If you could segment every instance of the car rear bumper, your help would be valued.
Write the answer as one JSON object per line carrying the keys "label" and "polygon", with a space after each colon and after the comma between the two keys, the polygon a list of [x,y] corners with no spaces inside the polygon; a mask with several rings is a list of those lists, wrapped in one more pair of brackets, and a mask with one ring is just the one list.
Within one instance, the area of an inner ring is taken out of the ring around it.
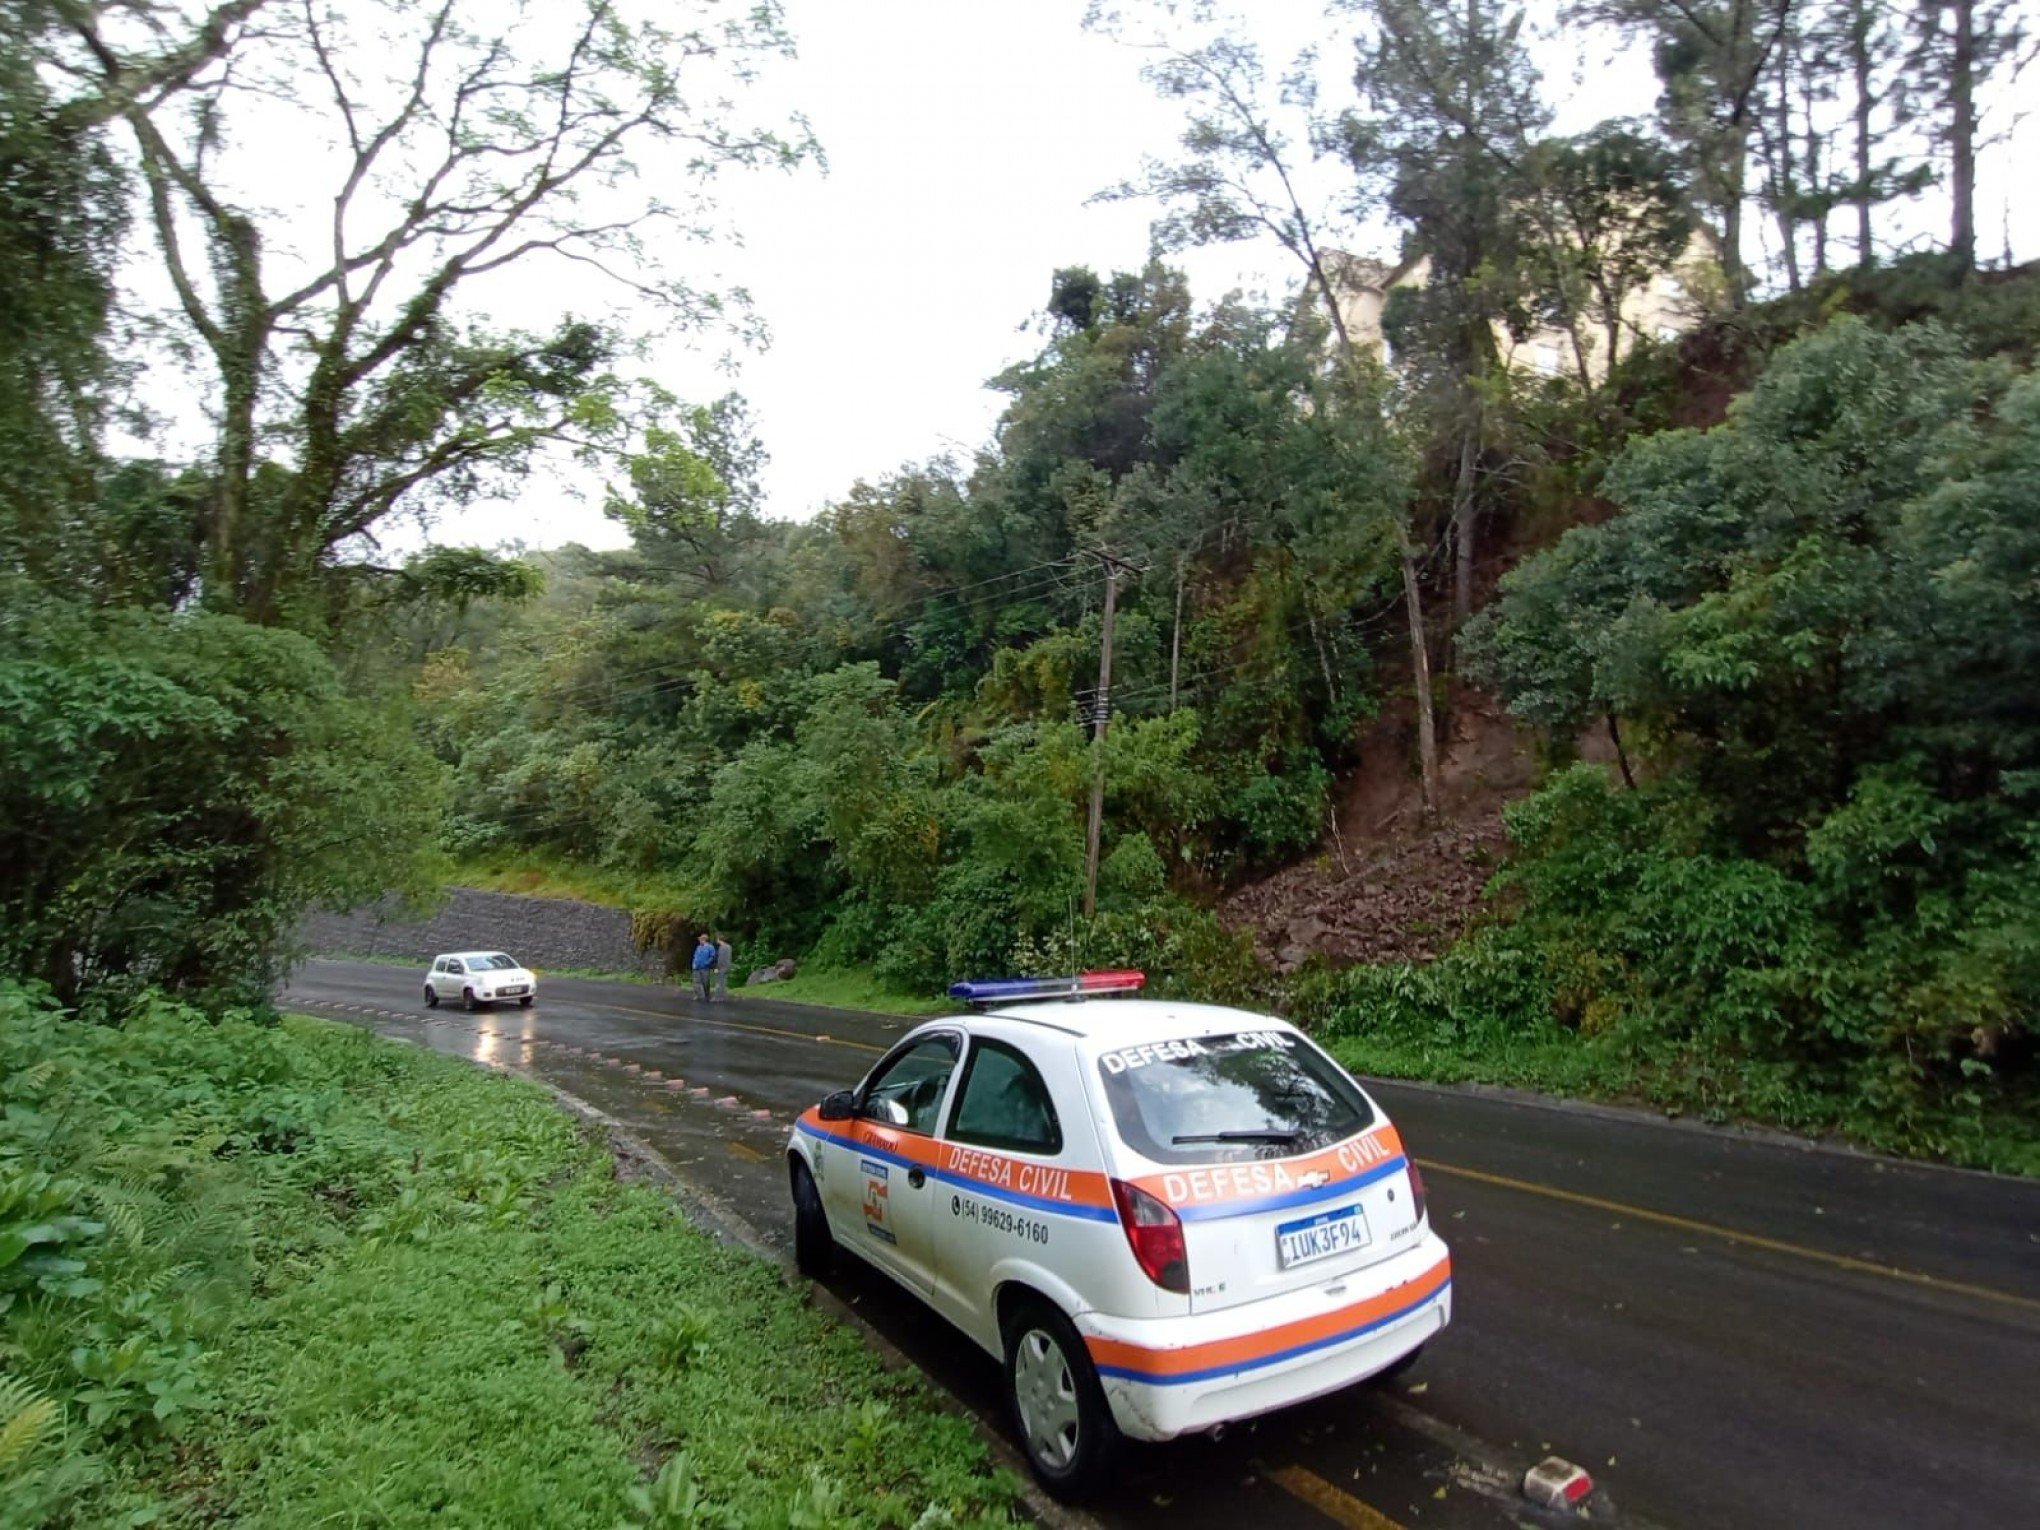
{"label": "car rear bumper", "polygon": [[1143,1441],[1161,1441],[1305,1401],[1356,1383],[1388,1367],[1446,1326],[1451,1313],[1451,1263],[1445,1244],[1427,1229],[1411,1249],[1327,1285],[1193,1317],[1140,1320],[1084,1314],[1076,1318],[1122,1433]]}

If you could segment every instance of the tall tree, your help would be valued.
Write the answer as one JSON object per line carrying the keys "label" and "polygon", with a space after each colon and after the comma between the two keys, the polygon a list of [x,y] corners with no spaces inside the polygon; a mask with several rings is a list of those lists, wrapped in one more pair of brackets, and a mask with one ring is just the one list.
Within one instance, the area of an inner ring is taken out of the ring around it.
{"label": "tall tree", "polygon": [[1979,94],[2005,68],[2022,63],[2027,23],[2020,0],[1917,0],[1913,15],[1914,44],[1909,61],[1911,80],[1934,124],[1934,136],[1946,160],[1950,206],[1949,252],[1959,271],[1973,269],[1976,255],[1975,189],[1977,157],[1983,142]]}
{"label": "tall tree", "polygon": [[[1332,230],[1342,224],[1338,208],[1315,201],[1302,176],[1309,161],[1336,145],[1334,126],[1319,116],[1313,58],[1306,56],[1284,77],[1271,83],[1257,47],[1232,33],[1224,32],[1188,49],[1163,40],[1148,41],[1153,57],[1143,73],[1161,96],[1182,103],[1186,116],[1181,161],[1146,160],[1135,178],[1100,194],[1107,199],[1153,199],[1166,209],[1153,230],[1159,248],[1178,250],[1204,244],[1271,238],[1303,267],[1306,296],[1322,305],[1341,366],[1355,374],[1354,397],[1372,391],[1360,378],[1369,364],[1349,333],[1330,259]],[[1424,812],[1434,814],[1438,803],[1438,757],[1417,543],[1404,505],[1389,517],[1399,553],[1418,719],[1419,764]],[[1126,38],[1121,22],[1094,6],[1088,23]]]}
{"label": "tall tree", "polygon": [[1711,215],[1722,265],[1732,300],[1739,300],[1751,284],[1742,249],[1749,153],[1765,100],[1764,87],[1795,7],[1795,0],[1576,0],[1570,11],[1575,18],[1611,23],[1649,45],[1662,86],[1660,117],[1666,132],[1684,153],[1695,196]]}
{"label": "tall tree", "polygon": [[1838,200],[1855,208],[1854,242],[1858,266],[1865,267],[1875,263],[1874,209],[1881,203],[1918,190],[1924,183],[1925,167],[1904,168],[1897,157],[1880,152],[1896,127],[1900,34],[1891,0],[1833,0],[1817,35],[1819,47],[1830,57],[1845,61],[1848,77],[1846,95],[1850,108],[1851,171]]}
{"label": "tall tree", "polygon": [[1576,138],[1545,140],[1531,148],[1518,215],[1528,225],[1521,239],[1531,295],[1541,317],[1575,335],[1576,364],[1584,386],[1598,375],[1580,335],[1584,324],[1599,328],[1599,376],[1609,375],[1623,353],[1625,336],[1633,327],[1626,313],[1634,295],[1686,253],[1694,228],[1674,158],[1664,146],[1618,123],[1609,123]]}
{"label": "tall tree", "polygon": [[5,0],[0,5],[0,29],[10,41],[0,48],[0,569],[62,580],[75,574],[62,555],[72,519],[94,495],[92,460],[96,452],[108,359],[103,344],[123,219],[126,185],[102,136],[71,112],[40,64],[57,19],[38,0]]}
{"label": "tall tree", "polygon": [[0,0],[0,306],[0,571],[23,572],[56,586],[108,594],[139,524],[163,506],[161,497],[134,492],[144,474],[133,474],[106,499],[99,439],[119,365],[107,342],[122,240],[129,224],[129,179],[109,141],[106,126],[138,99],[178,88],[230,47],[241,23],[267,0],[232,0],[212,11],[193,14],[188,6],[132,0],[124,9],[147,24],[147,35],[115,75],[77,67],[70,20],[79,7],[64,0]]}
{"label": "tall tree", "polygon": [[1492,426],[1488,401],[1498,369],[1496,327],[1519,312],[1510,203],[1524,176],[1528,148],[1549,117],[1538,95],[1539,78],[1521,43],[1522,9],[1490,0],[1341,0],[1338,8],[1366,16],[1371,30],[1357,44],[1356,84],[1363,106],[1342,121],[1345,150],[1367,191],[1409,227],[1410,252],[1429,257],[1429,278],[1406,301],[1402,337],[1428,353],[1431,401],[1453,450],[1452,533],[1455,548],[1454,615],[1462,623],[1471,612],[1483,466]]}
{"label": "tall tree", "polygon": [[[798,161],[806,138],[734,126],[723,92],[788,45],[776,7],[690,0],[677,24],[636,23],[614,0],[582,0],[569,11],[522,3],[272,0],[256,33],[241,24],[251,5],[223,7],[226,42],[212,59],[153,89],[132,88],[154,55],[146,7],[63,6],[78,70],[91,71],[134,139],[155,238],[183,320],[206,360],[216,439],[201,527],[207,602],[273,621],[353,540],[366,537],[399,506],[472,493],[490,472],[556,442],[585,443],[616,423],[627,391],[611,369],[623,338],[606,325],[564,318],[547,332],[490,331],[463,302],[481,277],[549,257],[612,281],[650,325],[697,325],[722,315],[729,300],[672,275],[648,258],[647,238],[705,239],[715,226],[705,187],[718,169]],[[326,197],[326,248],[298,260],[261,213],[264,189],[233,183],[230,154],[259,101],[292,99],[336,154],[337,173]],[[660,150],[686,155],[679,200],[667,202],[637,173],[632,154]]]}

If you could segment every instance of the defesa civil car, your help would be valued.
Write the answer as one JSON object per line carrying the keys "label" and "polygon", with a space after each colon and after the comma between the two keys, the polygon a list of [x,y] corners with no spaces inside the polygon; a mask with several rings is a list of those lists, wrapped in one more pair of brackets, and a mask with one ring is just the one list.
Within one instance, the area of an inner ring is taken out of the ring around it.
{"label": "defesa civil car", "polygon": [[483,1004],[514,1001],[526,1008],[532,1005],[537,993],[537,977],[515,959],[505,953],[480,951],[442,954],[436,957],[424,980],[424,1003],[433,1008],[443,1001],[460,1003],[464,1009],[472,1010]]}
{"label": "defesa civil car", "polygon": [[835,1093],[798,1118],[788,1148],[798,1264],[818,1278],[845,1249],[907,1286],[1002,1363],[1016,1430],[1038,1478],[1059,1497],[1077,1498],[1099,1484],[1122,1437],[1154,1442],[1215,1428],[1402,1369],[1451,1318],[1450,1253],[1428,1224],[1421,1179],[1388,1118],[1360,1085],[1297,1029],[1280,1020],[1219,1006],[1101,997],[1140,986],[1138,972],[1054,980],[959,984],[950,991],[977,1011],[919,1025],[853,1089]]}

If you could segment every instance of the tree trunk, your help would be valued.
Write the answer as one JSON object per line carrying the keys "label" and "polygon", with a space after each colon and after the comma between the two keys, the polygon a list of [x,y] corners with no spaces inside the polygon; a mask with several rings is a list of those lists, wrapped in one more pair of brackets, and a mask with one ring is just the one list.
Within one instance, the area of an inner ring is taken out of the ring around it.
{"label": "tree trunk", "polygon": [[247,592],[249,554],[243,543],[254,458],[254,414],[258,395],[254,370],[243,365],[224,364],[220,430],[217,458],[218,481],[212,490],[213,509],[207,539],[205,600],[214,609],[231,609],[240,605]]}
{"label": "tree trunk", "polygon": [[1854,112],[1857,229],[1856,236],[1858,266],[1866,269],[1874,264],[1872,158],[1874,139],[1872,119],[1874,107],[1870,39],[1872,13],[1869,0],[1854,0],[1850,21],[1849,42],[1855,95]]}
{"label": "tree trunk", "polygon": [[1625,786],[1632,791],[1637,787],[1621,736],[1617,715],[1611,708],[1605,715],[1607,728]]}
{"label": "tree trunk", "polygon": [[1094,738],[1095,752],[1086,838],[1086,869],[1083,912],[1087,919],[1094,914],[1102,828],[1102,811],[1105,773],[1104,748],[1109,719],[1116,596],[1121,567],[1117,560],[1110,560],[1108,566],[1102,624],[1100,670]]}
{"label": "tree trunk", "polygon": [[1730,151],[1735,161],[1735,167],[1727,173],[1722,205],[1722,239],[1721,262],[1731,304],[1740,308],[1744,300],[1748,284],[1741,254],[1743,208],[1741,159],[1746,151],[1746,138],[1740,134],[1731,135]]}
{"label": "tree trunk", "polygon": [[1463,426],[1452,519],[1455,559],[1453,606],[1455,625],[1463,625],[1471,616],[1476,543],[1477,500],[1473,489],[1478,454],[1479,436],[1477,416]]}
{"label": "tree trunk", "polygon": [[1795,203],[1797,190],[1794,172],[1793,131],[1790,108],[1791,102],[1790,53],[1781,49],[1777,74],[1775,142],[1768,146],[1775,194],[1775,216],[1781,239],[1781,253],[1787,276],[1788,290],[1797,293],[1803,286],[1796,242],[1798,219]]}
{"label": "tree trunk", "polygon": [[1398,517],[1396,525],[1406,609],[1410,630],[1414,693],[1417,706],[1421,810],[1426,821],[1437,816],[1440,802],[1439,769],[1430,671],[1415,550],[1406,527]]}
{"label": "tree trunk", "polygon": [[1174,620],[1171,651],[1169,695],[1169,713],[1173,714],[1178,705],[1182,628],[1186,575],[1187,554],[1178,554]]}
{"label": "tree trunk", "polygon": [[1828,191],[1829,172],[1825,155],[1829,140],[1816,123],[1815,108],[1816,81],[1813,69],[1806,69],[1801,74],[1801,101],[1805,145],[1804,183],[1817,197],[1816,208],[1810,217],[1813,237],[1813,273],[1816,281],[1825,276],[1829,268],[1829,228],[1832,211],[1832,198]]}
{"label": "tree trunk", "polygon": [[1307,623],[1320,664],[1322,677],[1327,688],[1328,703],[1337,705],[1337,689],[1333,671],[1307,587],[1305,597]]}
{"label": "tree trunk", "polygon": [[1977,127],[1974,96],[1975,45],[1973,0],[1950,0],[1954,26],[1949,77],[1950,111],[1949,134],[1952,226],[1950,252],[1959,271],[1967,274],[1975,265],[1975,217],[1974,208]]}

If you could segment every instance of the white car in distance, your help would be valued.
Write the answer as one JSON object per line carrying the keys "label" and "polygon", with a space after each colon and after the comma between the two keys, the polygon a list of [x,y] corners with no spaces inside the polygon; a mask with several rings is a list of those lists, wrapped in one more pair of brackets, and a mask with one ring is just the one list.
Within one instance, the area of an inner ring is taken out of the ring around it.
{"label": "white car in distance", "polygon": [[472,1010],[481,1004],[514,1000],[524,1007],[532,1006],[537,990],[537,977],[508,954],[482,951],[443,954],[436,957],[424,980],[424,1002],[431,1008],[444,1001],[459,1001],[464,1009]]}
{"label": "white car in distance", "polygon": [[1288,1022],[1214,1005],[1101,998],[1141,985],[1138,972],[958,984],[950,991],[978,1012],[924,1023],[904,1037],[854,1089],[837,1092],[799,1117],[788,1146],[798,1264],[817,1277],[845,1250],[892,1276],[1002,1363],[1015,1427],[1035,1474],[1056,1497],[1080,1498],[1104,1482],[1121,1437],[1154,1442],[1205,1431],[1402,1370],[1451,1319],[1450,1253],[1428,1224],[1421,1178],[1386,1115],[1350,1075]]}

